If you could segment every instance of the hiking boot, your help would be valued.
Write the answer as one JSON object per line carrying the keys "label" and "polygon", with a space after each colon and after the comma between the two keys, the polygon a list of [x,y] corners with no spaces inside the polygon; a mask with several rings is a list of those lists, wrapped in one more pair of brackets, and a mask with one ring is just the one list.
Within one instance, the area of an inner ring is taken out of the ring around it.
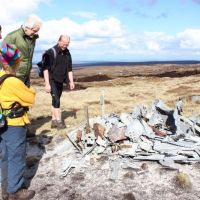
{"label": "hiking boot", "polygon": [[6,188],[4,187],[1,188],[2,200],[8,200],[9,195]]}
{"label": "hiking boot", "polygon": [[64,124],[65,123],[60,120],[58,120],[57,123],[57,128],[58,130],[63,129],[67,128],[66,127],[66,125]]}
{"label": "hiking boot", "polygon": [[51,124],[51,128],[57,128],[57,120],[52,120]]}
{"label": "hiking boot", "polygon": [[10,193],[9,195],[9,199],[7,200],[29,200],[33,198],[35,194],[35,191],[26,189],[21,189],[19,190],[15,193]]}

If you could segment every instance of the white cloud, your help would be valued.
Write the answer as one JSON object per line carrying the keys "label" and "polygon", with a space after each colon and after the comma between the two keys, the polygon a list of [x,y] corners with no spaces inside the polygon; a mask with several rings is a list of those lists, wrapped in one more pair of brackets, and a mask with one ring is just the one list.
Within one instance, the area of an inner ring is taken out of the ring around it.
{"label": "white cloud", "polygon": [[129,50],[131,49],[131,44],[126,38],[122,37],[118,38],[113,38],[112,40],[112,44],[118,48],[118,49]]}
{"label": "white cloud", "polygon": [[199,58],[200,54],[200,51],[196,51],[195,53]]}
{"label": "white cloud", "polygon": [[150,41],[146,42],[146,43],[148,50],[153,51],[160,51],[160,46],[158,42],[153,41]]}
{"label": "white cloud", "polygon": [[[95,59],[99,60],[103,59],[106,60],[113,59],[111,60],[129,59],[138,60],[142,59],[151,60],[151,59],[156,60],[169,58],[173,59],[185,59],[199,56],[199,51],[196,51],[195,48],[200,48],[200,30],[196,29],[188,29],[174,36],[161,32],[139,32],[141,33],[128,32],[117,18],[110,17],[102,20],[90,20],[84,23],[78,23],[68,18],[63,18],[59,20],[54,20],[44,21],[41,29],[39,33],[40,37],[37,42],[36,46],[36,50],[41,52],[56,44],[60,34],[67,34],[71,36],[71,41],[70,48],[72,55],[76,56],[75,60],[79,59],[79,58],[87,60]],[[5,26],[3,30],[3,35],[19,27],[20,23],[13,25]]]}
{"label": "white cloud", "polygon": [[87,22],[83,24],[83,28],[85,32],[85,35],[92,37],[120,37],[123,33],[123,29],[121,23],[118,19],[114,17],[111,17],[106,19],[97,21],[98,20],[92,20]]}
{"label": "white cloud", "polygon": [[145,32],[143,36],[142,36],[146,47],[151,51],[155,51],[155,53],[158,53],[165,50],[166,49],[170,48],[171,44],[174,42],[175,38],[174,36],[167,35],[166,33],[162,32]]}
{"label": "white cloud", "polygon": [[39,33],[40,37],[43,43],[45,40],[47,43],[57,41],[60,35],[63,34],[67,34],[71,36],[74,35],[81,38],[82,34],[80,25],[74,22],[68,18],[63,18],[59,20],[55,20],[43,21],[43,24],[41,29]]}
{"label": "white cloud", "polygon": [[8,25],[4,25],[2,28],[2,37],[4,38],[7,34],[8,33],[19,28],[22,24],[22,22],[17,23]]}
{"label": "white cloud", "polygon": [[48,0],[10,0],[0,0],[0,6],[1,4],[0,11],[0,24],[8,24],[13,23],[19,20],[20,18],[30,14],[36,11],[38,7],[41,2],[48,2]]}
{"label": "white cloud", "polygon": [[72,37],[71,38],[72,40],[71,44],[71,48],[75,49],[79,49],[96,48],[96,45],[99,45],[99,47],[104,47],[110,44],[111,43],[113,38],[118,38],[122,36],[124,31],[119,20],[115,18],[111,17],[106,19],[97,21],[98,20],[91,20],[85,23],[81,24],[79,24],[73,21],[68,18],[65,18],[58,20],[43,21],[43,25],[39,33],[40,37],[39,39],[40,43],[39,49],[40,48],[48,47],[50,46],[56,42],[61,34],[67,34]]}
{"label": "white cloud", "polygon": [[[74,21],[67,17],[56,20],[43,21],[43,25],[39,33],[40,37],[36,44],[36,52],[43,51],[56,44],[58,39],[61,34],[68,34],[71,38],[70,48],[74,55],[89,60],[92,58],[101,59],[121,59],[125,58],[130,59],[148,58],[171,57],[178,57],[184,56],[184,58],[192,56],[195,57],[199,56],[200,42],[200,29],[188,29],[176,35],[170,35],[163,32],[142,32],[138,33],[130,32],[124,28],[120,20],[115,17],[109,17],[99,20],[88,20],[87,22],[81,23]],[[3,36],[12,31],[20,27],[21,24],[20,19],[28,14],[37,10],[39,3],[50,0],[30,0],[28,1],[24,0],[20,1],[12,0],[7,0],[6,4],[1,0],[0,0],[0,4],[5,6],[0,6],[0,22],[3,26]],[[90,18],[91,17],[95,17],[95,13],[82,13],[78,12],[77,14]]]}
{"label": "white cloud", "polygon": [[177,36],[180,41],[180,47],[184,49],[188,49],[186,48],[193,49],[199,49],[200,47],[200,29],[187,29],[183,32],[178,34]]}

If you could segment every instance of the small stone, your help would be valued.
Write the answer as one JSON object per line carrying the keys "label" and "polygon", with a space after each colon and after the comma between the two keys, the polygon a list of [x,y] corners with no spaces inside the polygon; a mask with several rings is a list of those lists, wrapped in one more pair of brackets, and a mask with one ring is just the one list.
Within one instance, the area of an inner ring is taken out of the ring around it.
{"label": "small stone", "polygon": [[127,178],[133,180],[135,176],[135,174],[133,172],[129,171],[124,174],[124,178]]}
{"label": "small stone", "polygon": [[123,196],[123,200],[136,200],[136,199],[133,193],[125,193]]}
{"label": "small stone", "polygon": [[142,163],[141,168],[143,170],[147,170],[148,168],[148,167],[147,163]]}

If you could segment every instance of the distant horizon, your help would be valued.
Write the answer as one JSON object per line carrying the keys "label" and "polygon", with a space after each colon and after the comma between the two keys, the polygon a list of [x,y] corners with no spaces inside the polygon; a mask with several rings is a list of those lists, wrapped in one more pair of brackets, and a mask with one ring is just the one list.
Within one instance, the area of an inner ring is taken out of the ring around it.
{"label": "distant horizon", "polygon": [[[75,66],[76,68],[81,67],[87,67],[107,65],[109,66],[122,65],[142,65],[159,64],[183,64],[181,65],[190,64],[200,64],[200,60],[161,60],[137,61],[94,61],[90,60],[92,61],[76,61],[72,63],[74,68]],[[37,62],[33,62],[33,65],[37,65]]]}

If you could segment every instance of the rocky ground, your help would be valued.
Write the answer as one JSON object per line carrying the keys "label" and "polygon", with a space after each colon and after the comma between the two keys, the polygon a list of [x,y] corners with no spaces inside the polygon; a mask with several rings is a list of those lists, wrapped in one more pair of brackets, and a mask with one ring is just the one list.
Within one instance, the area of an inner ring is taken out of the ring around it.
{"label": "rocky ground", "polygon": [[[29,130],[32,132],[32,137],[27,139],[27,170],[25,175],[27,179],[27,184],[32,189],[36,190],[35,200],[112,200],[116,199],[123,200],[163,200],[167,199],[180,200],[196,200],[200,199],[200,163],[186,164],[179,164],[179,170],[171,170],[164,168],[156,162],[142,161],[138,162],[134,161],[130,158],[123,158],[114,153],[110,153],[97,155],[90,154],[84,158],[84,162],[71,169],[65,177],[62,177],[63,172],[63,168],[71,158],[79,160],[81,155],[77,154],[72,145],[67,138],[66,135],[77,129],[85,120],[83,109],[84,105],[88,105],[91,117],[99,115],[99,99],[97,91],[106,91],[106,113],[129,112],[134,105],[152,102],[156,98],[162,98],[171,106],[176,98],[183,97],[186,105],[186,114],[199,113],[199,102],[191,102],[191,96],[198,95],[199,90],[200,70],[200,65],[162,65],[164,66],[157,65],[153,66],[138,66],[92,67],[73,71],[76,83],[76,90],[72,92],[64,93],[62,103],[65,115],[65,120],[71,127],[61,131],[49,129],[51,120],[49,109],[50,105],[50,97],[44,92],[42,79],[38,79],[35,73],[32,74],[32,84],[37,90],[36,103],[34,107],[30,109],[30,116],[32,123]],[[117,178],[112,176],[113,166],[117,166]],[[127,164],[135,166],[133,168],[125,167]]]}
{"label": "rocky ground", "polygon": [[[185,164],[180,164],[179,166],[180,170],[171,170],[164,168],[156,162],[135,162],[130,158],[124,158],[120,157],[115,154],[104,154],[96,156],[89,155],[85,160],[83,165],[77,167],[72,169],[66,177],[61,177],[64,162],[71,157],[76,155],[69,151],[71,144],[67,141],[58,141],[58,138],[54,137],[48,145],[41,145],[39,148],[43,147],[43,153],[41,160],[38,159],[39,165],[37,169],[35,169],[35,163],[32,167],[29,163],[28,174],[30,175],[33,171],[37,170],[37,171],[31,182],[31,188],[36,190],[37,193],[34,199],[38,200],[44,199],[53,200],[57,199],[62,200],[81,200],[83,199],[100,200],[104,199],[109,200],[117,199],[122,200],[163,200],[167,199],[182,200],[196,200],[200,199],[199,191],[200,179],[199,171],[200,167],[200,163],[195,163],[191,165]],[[112,168],[117,162],[118,164],[119,170],[117,174],[117,178],[113,179],[112,172]],[[130,165],[134,165],[134,168],[127,168],[125,167],[127,163]],[[46,137],[40,140],[40,142],[47,139]]]}

